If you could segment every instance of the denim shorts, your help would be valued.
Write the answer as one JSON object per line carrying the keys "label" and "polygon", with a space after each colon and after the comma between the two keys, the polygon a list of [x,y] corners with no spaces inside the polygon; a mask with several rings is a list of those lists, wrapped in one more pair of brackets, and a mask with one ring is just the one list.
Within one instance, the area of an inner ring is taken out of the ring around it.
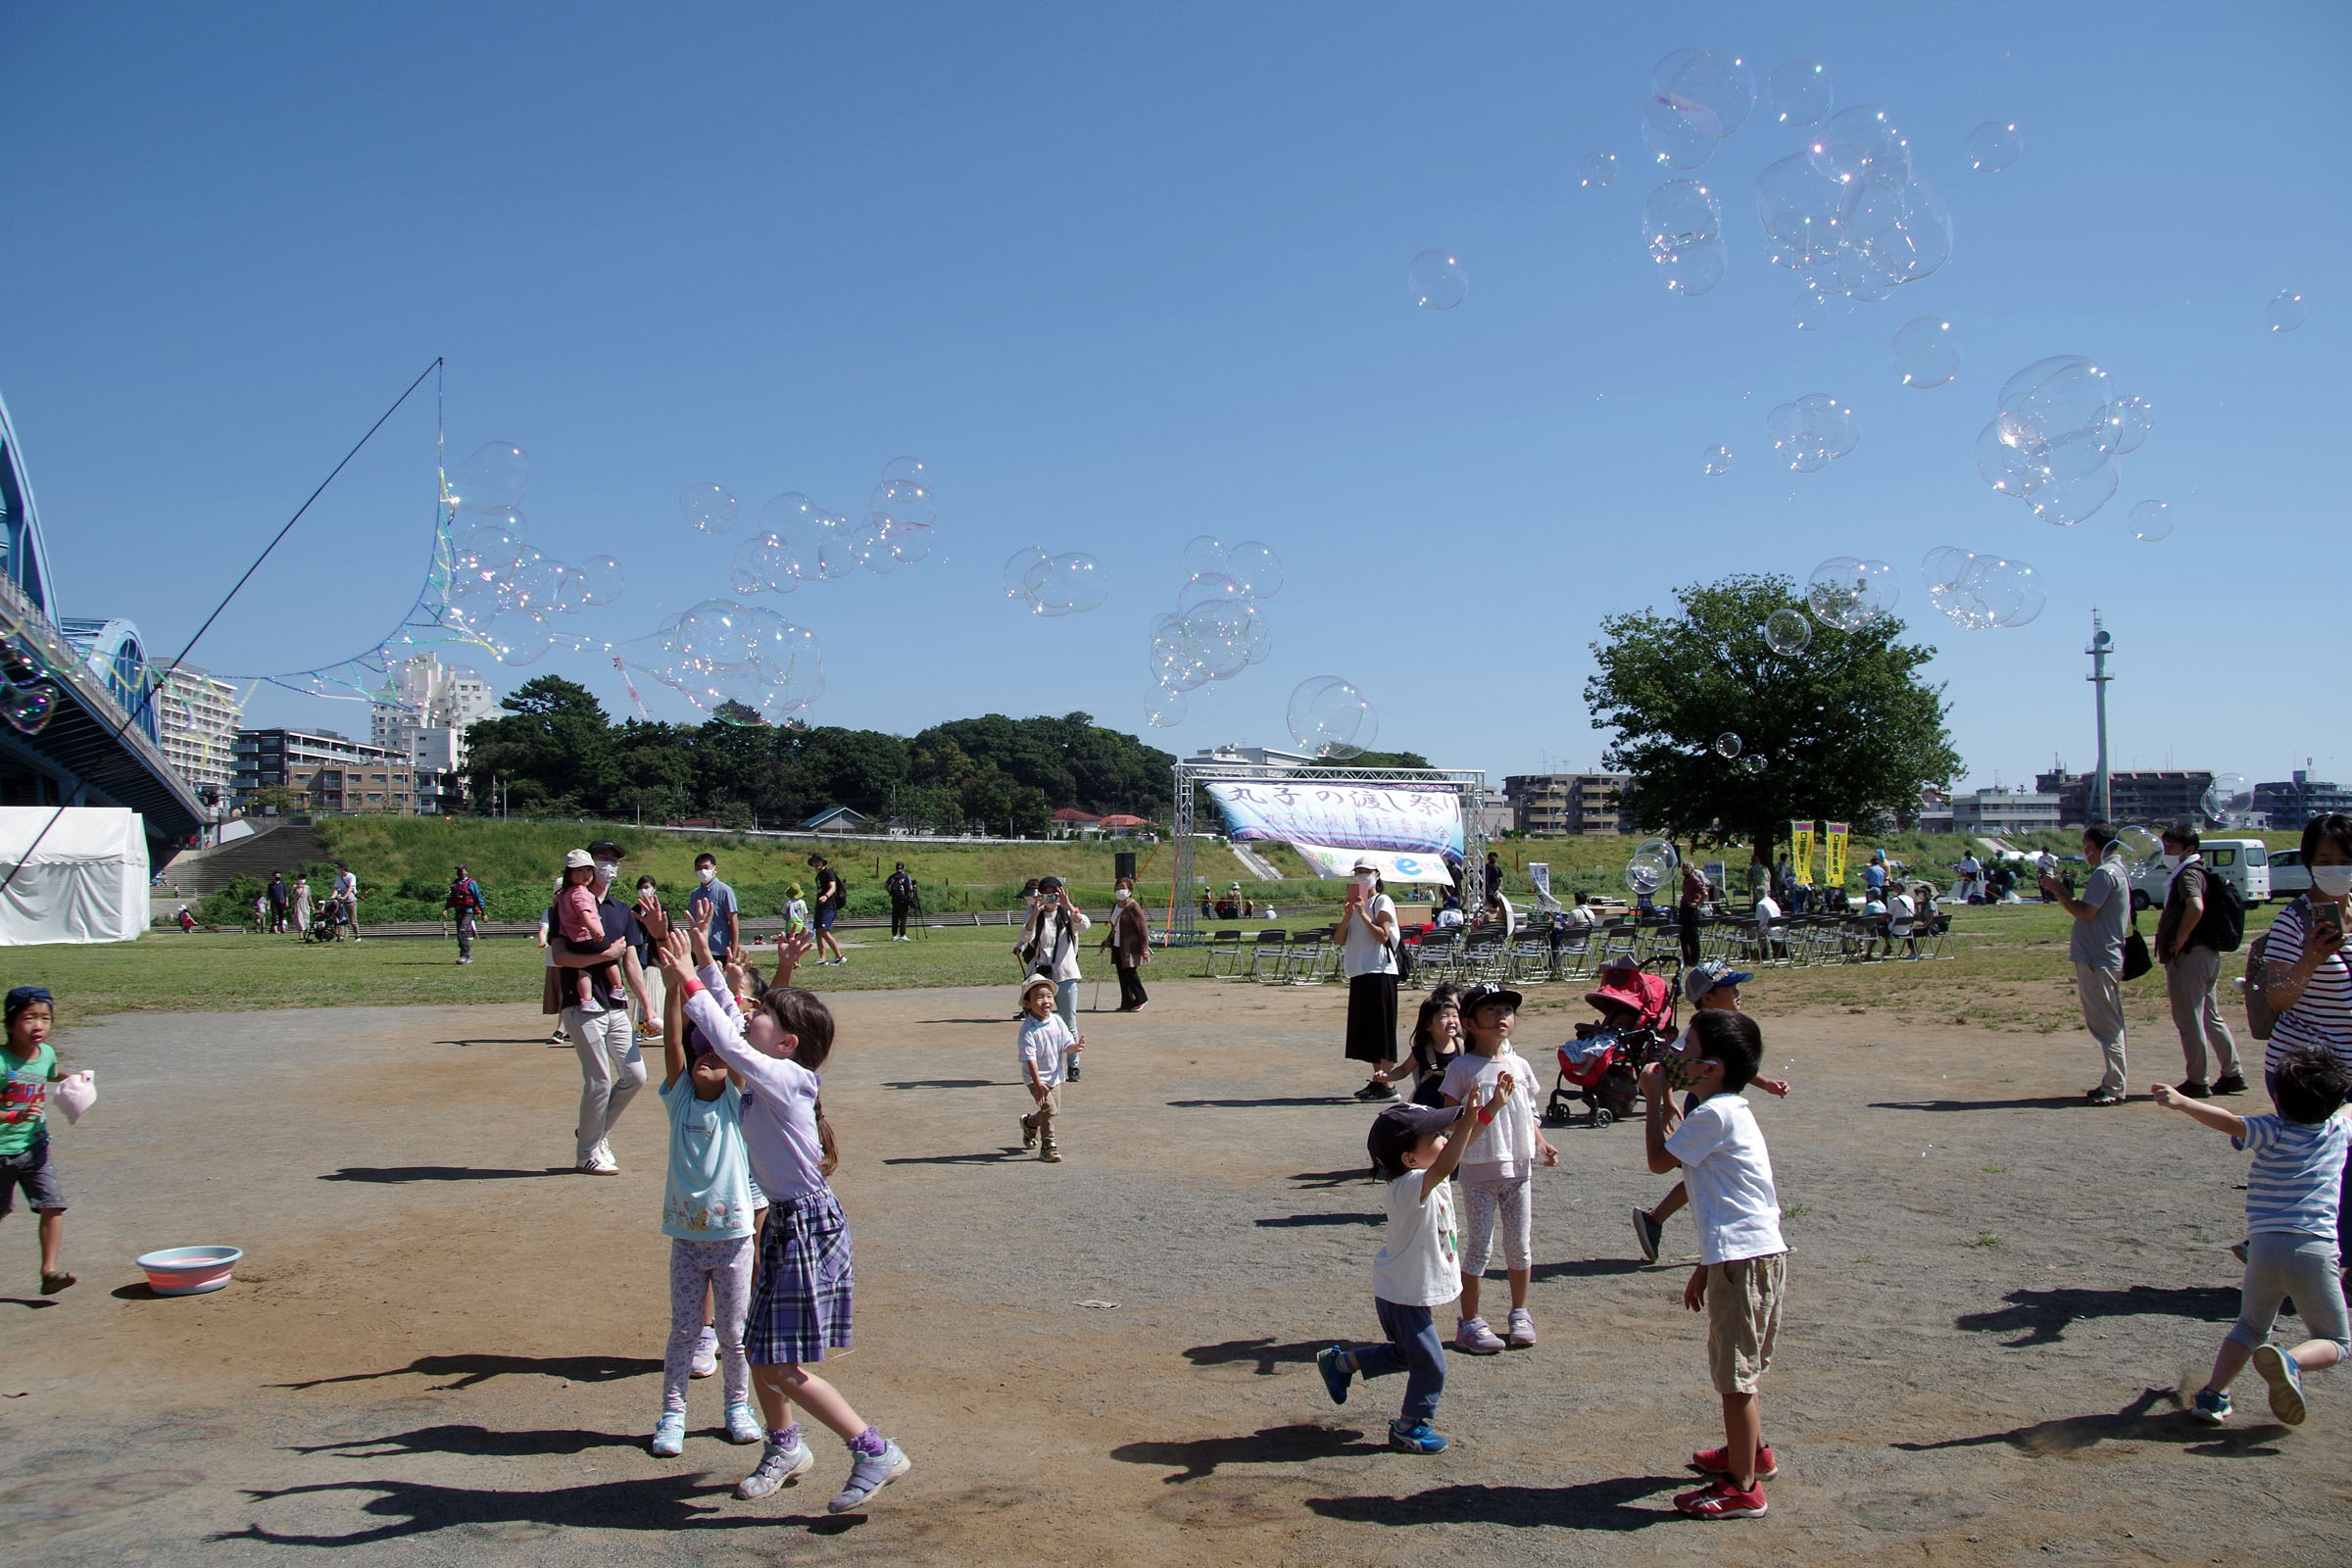
{"label": "denim shorts", "polygon": [[12,1212],[17,1192],[22,1187],[28,1208],[40,1213],[65,1211],[67,1206],[50,1160],[50,1142],[45,1129],[27,1150],[14,1155],[0,1155],[0,1218]]}

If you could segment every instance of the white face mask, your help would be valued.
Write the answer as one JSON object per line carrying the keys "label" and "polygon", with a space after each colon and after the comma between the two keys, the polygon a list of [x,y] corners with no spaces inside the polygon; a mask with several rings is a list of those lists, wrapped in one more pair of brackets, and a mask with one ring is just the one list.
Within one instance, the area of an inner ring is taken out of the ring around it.
{"label": "white face mask", "polygon": [[1372,891],[1375,887],[1377,879],[1376,874],[1370,873],[1357,875],[1356,881],[1358,886],[1368,892]]}
{"label": "white face mask", "polygon": [[1123,903],[1128,902],[1131,897],[1129,890],[1123,889],[1117,889],[1114,895],[1116,902]]}
{"label": "white face mask", "polygon": [[711,883],[715,878],[715,869],[710,867],[698,868],[697,874],[700,882],[705,885]]}
{"label": "white face mask", "polygon": [[616,877],[620,864],[613,860],[599,860],[594,862],[594,867],[600,879],[608,883]]}
{"label": "white face mask", "polygon": [[2311,867],[2310,873],[2315,889],[2328,897],[2341,898],[2352,893],[2352,865],[2320,865]]}
{"label": "white face mask", "polygon": [[2183,857],[2174,853],[2167,853],[2162,856],[2163,862],[2168,869],[2178,869],[2183,861]]}

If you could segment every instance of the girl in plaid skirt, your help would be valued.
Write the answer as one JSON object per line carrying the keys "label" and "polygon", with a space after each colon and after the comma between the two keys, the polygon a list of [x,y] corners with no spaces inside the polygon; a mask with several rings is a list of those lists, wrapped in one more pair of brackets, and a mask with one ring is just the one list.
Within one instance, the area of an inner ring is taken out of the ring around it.
{"label": "girl in plaid skirt", "polygon": [[752,1173],[769,1203],[744,1340],[768,1435],[759,1466],[736,1488],[739,1498],[763,1497],[809,1470],[815,1462],[788,1409],[788,1401],[836,1432],[851,1449],[852,1476],[828,1506],[836,1514],[856,1509],[911,1466],[902,1449],[867,1424],[830,1383],[807,1369],[829,1349],[851,1348],[852,1242],[846,1219],[824,1177],[822,1143],[816,1119],[817,1072],[831,1053],[834,1026],[830,1013],[813,994],[787,984],[795,962],[808,948],[805,938],[779,943],[776,979],[739,1026],[710,993],[726,989],[715,967],[693,973],[687,934],[673,931],[660,950],[665,983],[685,996],[686,1013],[702,1035],[744,1081],[743,1128]]}

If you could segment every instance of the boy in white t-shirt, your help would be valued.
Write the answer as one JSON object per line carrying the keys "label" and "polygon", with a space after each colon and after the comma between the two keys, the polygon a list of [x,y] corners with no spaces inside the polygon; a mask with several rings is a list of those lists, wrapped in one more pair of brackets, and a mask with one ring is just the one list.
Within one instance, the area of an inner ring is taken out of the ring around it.
{"label": "boy in white t-shirt", "polygon": [[[1692,1466],[1713,1476],[1706,1487],[1674,1498],[1678,1510],[1705,1518],[1754,1517],[1768,1510],[1761,1483],[1778,1473],[1774,1454],[1761,1436],[1757,1382],[1768,1366],[1784,1307],[1786,1250],[1769,1153],[1751,1109],[1739,1092],[1752,1080],[1763,1052],[1760,1029],[1743,1013],[1702,1008],[1674,1048],[1642,1071],[1642,1086],[1647,1107],[1645,1141],[1650,1169],[1662,1175],[1682,1168],[1701,1242],[1701,1261],[1687,1283],[1683,1301],[1691,1311],[1708,1311],[1708,1368],[1722,1401],[1727,1442],[1723,1447],[1693,1453]],[[1690,1091],[1700,1101],[1687,1116],[1679,1113],[1671,1091]]]}
{"label": "boy in white t-shirt", "polygon": [[1389,1424],[1391,1446],[1404,1452],[1434,1454],[1449,1445],[1431,1425],[1446,1380],[1446,1354],[1435,1326],[1434,1309],[1453,1299],[1460,1290],[1453,1204],[1446,1182],[1477,1137],[1507,1105],[1513,1083],[1506,1076],[1484,1105],[1474,1102],[1454,1110],[1410,1104],[1386,1107],[1375,1120],[1366,1140],[1375,1178],[1387,1183],[1387,1232],[1373,1268],[1376,1310],[1388,1343],[1353,1350],[1337,1343],[1317,1354],[1317,1363],[1334,1402],[1344,1404],[1353,1376],[1375,1377],[1402,1371],[1408,1374],[1400,1416]]}
{"label": "boy in white t-shirt", "polygon": [[[1534,1163],[1556,1164],[1558,1152],[1538,1128],[1533,1096],[1522,1096],[1505,1108],[1476,1160],[1464,1160],[1459,1173],[1469,1222],[1461,1261],[1460,1305],[1453,1348],[1476,1355],[1534,1347],[1538,1338],[1527,1303],[1532,1272],[1531,1186]],[[1477,1102],[1504,1076],[1524,1085],[1536,1082],[1534,1071],[1508,1043],[1522,996],[1515,991],[1482,982],[1461,995],[1457,1005],[1467,1043],[1446,1069],[1440,1092],[1449,1107]],[[1481,1283],[1491,1257],[1499,1217],[1510,1300],[1505,1336],[1497,1337],[1480,1313]]]}
{"label": "boy in white t-shirt", "polygon": [[1024,1150],[1037,1149],[1041,1162],[1060,1162],[1061,1156],[1055,1135],[1055,1123],[1061,1107],[1061,1087],[1074,1068],[1085,1038],[1074,1035],[1056,1010],[1058,984],[1049,976],[1038,975],[1025,982],[1022,994],[1023,1018],[1019,1033],[1018,1057],[1024,1083],[1035,1102],[1034,1111],[1020,1118]]}

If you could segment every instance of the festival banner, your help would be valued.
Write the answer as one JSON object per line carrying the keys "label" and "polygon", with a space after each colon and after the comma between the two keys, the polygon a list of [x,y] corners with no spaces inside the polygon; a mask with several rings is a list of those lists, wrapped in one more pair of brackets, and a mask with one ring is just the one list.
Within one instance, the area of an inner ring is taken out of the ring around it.
{"label": "festival banner", "polygon": [[1812,884],[1812,855],[1815,824],[1811,820],[1791,821],[1791,862],[1796,882],[1805,885]]}
{"label": "festival banner", "polygon": [[1825,886],[1841,889],[1845,886],[1849,824],[1840,822],[1824,822],[1826,870]]}
{"label": "festival banner", "polygon": [[1463,838],[1458,793],[1452,788],[1278,779],[1206,781],[1202,786],[1226,816],[1229,836],[1236,840],[1264,840],[1349,850],[1381,850],[1439,858],[1458,865],[1462,857]]}
{"label": "festival banner", "polygon": [[1352,868],[1359,859],[1372,863],[1391,890],[1408,886],[1429,886],[1451,889],[1453,873],[1442,857],[1387,851],[1346,849],[1292,840],[1292,846],[1320,878],[1343,878],[1352,875]]}
{"label": "festival banner", "polygon": [[1552,893],[1549,864],[1545,862],[1528,862],[1526,869],[1537,894],[1537,905],[1539,908],[1549,910],[1561,907]]}

